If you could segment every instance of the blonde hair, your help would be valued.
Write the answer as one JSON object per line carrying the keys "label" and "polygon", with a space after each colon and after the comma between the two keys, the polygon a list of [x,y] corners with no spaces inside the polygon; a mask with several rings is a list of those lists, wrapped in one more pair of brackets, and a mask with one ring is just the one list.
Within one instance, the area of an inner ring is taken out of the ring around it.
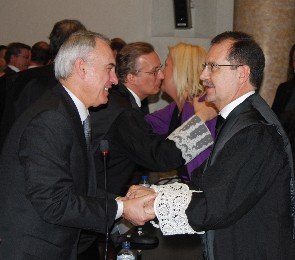
{"label": "blonde hair", "polygon": [[169,55],[171,56],[173,67],[173,79],[177,89],[177,97],[182,105],[188,96],[201,94],[204,90],[200,80],[200,76],[202,72],[202,65],[205,61],[206,52],[205,49],[197,45],[193,45],[184,43],[180,43],[175,46],[169,47]]}

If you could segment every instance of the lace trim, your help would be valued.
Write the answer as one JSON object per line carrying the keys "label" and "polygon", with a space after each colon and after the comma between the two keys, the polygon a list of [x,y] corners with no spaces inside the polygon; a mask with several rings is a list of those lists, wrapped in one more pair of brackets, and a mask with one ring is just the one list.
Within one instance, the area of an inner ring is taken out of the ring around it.
{"label": "lace trim", "polygon": [[205,123],[200,120],[196,115],[194,115],[171,133],[167,138],[175,142],[177,148],[181,150],[182,156],[186,162],[186,164],[188,163],[198,155],[214,143],[213,139],[210,132]]}
{"label": "lace trim", "polygon": [[204,234],[204,231],[198,232],[194,231],[188,222],[185,212],[191,200],[192,193],[197,192],[203,192],[199,191],[189,190],[189,188],[186,184],[178,183],[172,183],[174,184],[157,186],[153,185],[151,186],[158,194],[154,204],[155,213],[159,221],[159,226],[153,222],[151,222],[155,227],[160,228],[164,235],[187,234]]}

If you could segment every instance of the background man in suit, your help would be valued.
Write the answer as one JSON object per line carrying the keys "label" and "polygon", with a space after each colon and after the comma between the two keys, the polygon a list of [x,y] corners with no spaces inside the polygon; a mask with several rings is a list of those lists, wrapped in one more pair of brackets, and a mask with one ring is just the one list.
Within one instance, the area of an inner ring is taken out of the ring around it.
{"label": "background man in suit", "polygon": [[5,55],[5,59],[7,64],[7,68],[3,71],[8,75],[13,74],[17,72],[25,70],[28,68],[30,61],[30,53],[31,47],[23,43],[16,42],[14,43],[10,43],[7,47],[7,49]]}
{"label": "background man in suit", "polygon": [[[90,130],[84,127],[89,120],[88,107],[106,103],[108,99],[108,89],[118,81],[115,72],[115,60],[107,39],[99,34],[88,32],[82,32],[71,36],[69,40],[62,46],[55,60],[55,74],[60,84],[48,91],[26,111],[21,115],[12,128],[5,142],[0,162],[0,199],[0,259],[77,259],[77,245],[81,229],[94,230],[98,232],[104,232],[106,223],[106,216],[104,208],[105,200],[98,189],[95,177],[91,172],[91,165],[87,151],[88,138],[85,132]],[[108,224],[111,225],[116,217],[120,217],[123,213],[131,218],[134,223],[141,224],[144,215],[144,211],[135,211],[139,203],[145,203],[144,199],[131,202],[116,202],[111,194],[108,203]]]}
{"label": "background man in suit", "polygon": [[4,57],[7,65],[4,70],[3,69],[4,74],[0,79],[0,91],[1,95],[0,100],[0,121],[1,119],[2,111],[3,111],[5,103],[6,98],[5,98],[7,91],[8,88],[10,88],[13,77],[17,72],[25,70],[28,68],[30,61],[30,46],[27,45],[23,43],[16,42],[8,45]]}
{"label": "background man in suit", "polygon": [[[13,123],[26,109],[31,104],[43,94],[48,89],[50,89],[55,86],[58,82],[55,77],[54,72],[54,66],[52,63],[47,66],[26,70],[14,75],[11,80],[7,81],[1,80],[5,84],[6,94],[1,100],[5,105],[3,103],[3,110],[0,131],[0,149]],[[76,20],[70,20],[66,19],[60,21],[55,24],[49,36],[50,44],[50,56],[52,61],[53,61],[60,47],[69,37],[73,33],[82,30],[86,30],[85,26],[80,22]],[[0,115],[1,117],[1,110]]]}
{"label": "background man in suit", "polygon": [[[155,187],[158,194],[155,205],[155,211],[164,234],[201,233],[204,244],[206,259],[295,259],[295,242],[292,238],[292,221],[290,209],[294,211],[294,204],[290,204],[290,180],[294,186],[294,172],[290,144],[280,124],[271,109],[255,91],[261,84],[265,62],[264,54],[259,46],[249,35],[239,32],[225,32],[215,37],[212,41],[201,78],[206,89],[207,99],[216,105],[224,122],[217,126],[217,137],[211,154],[204,169],[194,172],[190,188],[184,184],[179,184]],[[145,208],[153,214],[153,207]],[[140,191],[136,191],[134,195],[140,195]]]}
{"label": "background man in suit", "polygon": [[46,65],[47,65],[50,60],[50,49],[49,44],[43,41],[39,41],[32,46],[31,51],[31,58],[29,66],[28,69],[39,67]]}
{"label": "background man in suit", "polygon": [[[99,139],[108,139],[110,146],[110,153],[108,165],[109,185],[109,190],[114,193],[122,195],[126,193],[127,186],[137,165],[143,166],[153,171],[162,171],[173,170],[184,164],[184,152],[172,141],[153,134],[151,128],[144,119],[144,115],[141,110],[141,101],[150,95],[157,94],[160,89],[161,82],[164,77],[161,67],[160,59],[151,44],[143,42],[136,42],[125,45],[122,50],[118,53],[116,59],[117,63],[116,70],[119,80],[119,84],[111,90],[109,101],[105,106],[92,110],[91,114],[93,125],[93,148],[95,153],[94,158],[99,181],[99,184],[103,185],[104,181],[102,162],[98,148]],[[194,118],[196,119],[194,131],[199,131],[198,136],[203,132],[204,142],[200,147],[204,148],[210,146],[212,142],[208,129],[204,126],[199,118]],[[205,122],[207,114],[201,111],[200,116]],[[197,148],[193,150],[198,153],[202,151]],[[198,141],[196,140],[191,142],[197,146]]]}

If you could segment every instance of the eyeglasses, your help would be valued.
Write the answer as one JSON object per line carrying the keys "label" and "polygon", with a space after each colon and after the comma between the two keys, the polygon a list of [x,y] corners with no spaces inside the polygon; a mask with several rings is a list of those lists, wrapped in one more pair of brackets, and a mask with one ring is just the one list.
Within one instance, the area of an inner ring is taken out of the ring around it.
{"label": "eyeglasses", "polygon": [[136,74],[142,72],[140,73],[145,73],[150,75],[157,76],[163,68],[163,64],[160,65],[160,66],[156,68],[151,71],[145,72],[146,71],[136,70],[135,72]]}
{"label": "eyeglasses", "polygon": [[25,56],[20,54],[15,55],[24,59],[28,59],[27,60],[31,58],[29,56]]}
{"label": "eyeglasses", "polygon": [[211,72],[215,71],[221,67],[230,67],[236,69],[241,66],[243,66],[243,64],[222,64],[209,63],[205,63],[201,65],[203,66],[202,67],[204,71],[207,67],[210,73]]}

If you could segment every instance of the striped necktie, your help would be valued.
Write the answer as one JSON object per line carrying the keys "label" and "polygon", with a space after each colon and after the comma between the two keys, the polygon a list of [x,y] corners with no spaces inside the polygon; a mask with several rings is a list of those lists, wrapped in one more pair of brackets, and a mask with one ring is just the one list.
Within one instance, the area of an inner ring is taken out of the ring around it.
{"label": "striped necktie", "polygon": [[90,151],[91,137],[91,129],[90,116],[88,115],[86,119],[83,122],[83,128],[86,141],[87,149],[89,151]]}

